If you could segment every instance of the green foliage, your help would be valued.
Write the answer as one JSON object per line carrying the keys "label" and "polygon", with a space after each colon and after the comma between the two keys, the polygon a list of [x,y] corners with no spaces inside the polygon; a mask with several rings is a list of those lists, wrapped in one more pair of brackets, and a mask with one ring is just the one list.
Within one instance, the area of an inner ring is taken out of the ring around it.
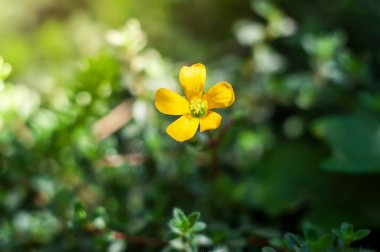
{"label": "green foliage", "polygon": [[[242,0],[198,1],[171,0],[155,1],[109,1],[71,0],[62,2],[25,0],[0,2],[0,73],[0,251],[172,251],[311,251],[349,251],[353,249],[379,247],[380,213],[380,151],[379,123],[380,101],[379,49],[380,39],[378,4],[374,1],[337,0],[328,2]],[[223,119],[219,128],[208,133],[199,133],[187,143],[178,143],[167,136],[165,129],[175,118],[159,114],[154,106],[155,91],[159,88],[167,88],[181,93],[178,75],[181,66],[202,62],[208,67],[206,89],[221,81],[228,81],[233,86],[236,100],[232,107],[218,111]],[[350,222],[331,232],[323,232],[340,224],[343,220]],[[200,211],[186,215],[179,208]],[[354,230],[353,226],[370,228],[372,233],[365,229]]]}
{"label": "green foliage", "polygon": [[[380,157],[376,149],[380,142],[379,138],[375,137],[377,133],[380,123],[376,114],[374,113],[369,113],[357,112],[351,114],[339,116],[323,118],[317,121],[315,127],[316,134],[326,141],[332,151],[332,157],[327,160],[323,165],[327,170],[351,173],[366,173],[379,172]],[[358,144],[362,148],[355,148]]]}
{"label": "green foliage", "polygon": [[345,247],[349,247],[352,242],[360,240],[364,238],[370,234],[370,230],[366,229],[360,229],[354,232],[354,228],[352,224],[346,223],[342,223],[340,227],[340,229],[334,229],[333,232],[338,238],[339,240],[339,246],[343,248]]}
{"label": "green foliage", "polygon": [[0,80],[2,84],[3,82],[10,74],[12,70],[11,65],[8,63],[4,62],[4,60],[1,56],[0,59]]}
{"label": "green foliage", "polygon": [[[299,237],[291,233],[287,233],[284,235],[282,243],[280,242],[280,248],[292,252],[297,252],[301,251],[306,252],[339,251],[353,251],[356,249],[350,246],[351,242],[360,240],[367,236],[371,232],[366,229],[361,229],[355,232],[353,230],[353,225],[343,222],[340,229],[333,229],[332,232],[318,232],[318,230],[309,223],[306,223],[303,228],[303,237]],[[277,251],[272,248],[268,247],[262,248],[262,252],[267,251]],[[371,251],[370,249],[365,251]]]}
{"label": "green foliage", "polygon": [[173,213],[173,218],[169,222],[169,226],[171,231],[167,234],[166,238],[170,243],[170,247],[177,250],[182,251],[194,252],[198,250],[199,241],[203,241],[203,243],[209,239],[204,236],[200,236],[198,233],[202,231],[206,228],[206,224],[197,220],[201,219],[200,218],[200,212],[194,212],[186,216],[179,208],[174,208]]}

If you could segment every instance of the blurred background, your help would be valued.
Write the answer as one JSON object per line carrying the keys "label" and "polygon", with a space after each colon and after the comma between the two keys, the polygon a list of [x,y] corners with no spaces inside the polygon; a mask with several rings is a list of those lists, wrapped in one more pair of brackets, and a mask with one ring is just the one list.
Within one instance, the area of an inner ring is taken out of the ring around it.
{"label": "blurred background", "polygon": [[[0,0],[0,182],[0,251],[160,251],[174,206],[188,212],[199,211],[207,224],[205,244],[221,251],[259,251],[263,245],[287,231],[298,232],[305,223],[311,223],[321,229],[330,229],[345,221],[373,231],[363,242],[367,248],[379,249],[380,221],[380,74],[380,3],[376,0],[303,1],[299,0],[222,0],[216,1],[194,0],[129,1],[51,0]],[[165,134],[165,129],[175,118],[163,115],[154,108],[154,92],[162,86],[181,93],[178,77],[180,67],[200,62],[207,66],[207,88],[220,81],[229,81],[235,90],[236,102],[230,109],[218,111],[223,115],[222,125],[210,135],[220,140],[211,152],[205,147],[210,142],[207,134],[199,133],[190,142],[178,143]],[[115,237],[116,231],[137,239]]]}

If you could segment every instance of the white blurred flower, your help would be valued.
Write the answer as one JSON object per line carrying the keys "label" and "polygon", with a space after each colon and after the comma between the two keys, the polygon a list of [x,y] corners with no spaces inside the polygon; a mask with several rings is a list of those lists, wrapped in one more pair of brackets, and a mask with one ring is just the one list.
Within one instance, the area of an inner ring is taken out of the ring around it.
{"label": "white blurred flower", "polygon": [[265,27],[261,24],[245,20],[242,20],[237,22],[234,28],[234,31],[237,39],[240,44],[248,46],[252,45],[261,41],[264,40],[265,36]]}
{"label": "white blurred flower", "polygon": [[318,70],[319,74],[325,78],[329,79],[336,82],[337,83],[343,83],[345,79],[345,77],[343,73],[340,69],[336,61],[332,60],[329,60],[322,64]]}
{"label": "white blurred flower", "polygon": [[107,42],[114,46],[124,47],[128,55],[134,55],[138,53],[143,49],[144,49],[147,43],[146,33],[141,29],[141,23],[136,19],[130,19],[125,25],[124,27],[119,30],[109,30],[106,34],[106,38]]}
{"label": "white blurred flower", "polygon": [[124,240],[118,239],[116,240],[114,240],[110,245],[107,250],[107,252],[120,252],[125,251],[125,250],[127,246],[126,242]]}
{"label": "white blurred flower", "polygon": [[87,14],[80,13],[73,16],[70,20],[68,24],[67,28],[72,36],[71,40],[80,53],[84,55],[92,55],[98,53],[104,45],[104,40],[100,37],[103,32],[103,27],[97,23],[92,20]]}
{"label": "white blurred flower", "polygon": [[148,105],[146,101],[141,99],[139,99],[135,101],[133,105],[132,112],[133,117],[137,122],[141,123],[145,123],[148,117]]}
{"label": "white blurred flower", "polygon": [[285,63],[283,57],[275,51],[270,47],[266,45],[262,45],[254,47],[253,58],[255,63],[256,69],[259,72],[268,73],[277,72],[281,70],[285,67]]}
{"label": "white blurred flower", "polygon": [[7,113],[15,113],[24,120],[28,118],[32,113],[32,112],[36,110],[40,104],[40,97],[38,93],[24,85],[13,85],[12,88],[5,88],[3,92],[0,93],[0,114]]}
{"label": "white blurred flower", "polygon": [[290,36],[294,34],[297,30],[297,26],[296,22],[292,19],[288,17],[281,17],[283,18],[276,19],[269,24],[269,29],[271,32],[275,37],[286,36]]}

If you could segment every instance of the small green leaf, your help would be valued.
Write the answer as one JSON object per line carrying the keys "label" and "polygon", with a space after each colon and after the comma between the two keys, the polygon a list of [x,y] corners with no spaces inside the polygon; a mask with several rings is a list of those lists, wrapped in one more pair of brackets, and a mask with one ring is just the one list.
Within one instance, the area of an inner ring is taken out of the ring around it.
{"label": "small green leaf", "polygon": [[211,246],[213,243],[212,239],[211,239],[207,236],[202,234],[198,234],[194,236],[194,241],[195,241],[197,245],[204,246]]}
{"label": "small green leaf", "polygon": [[10,74],[12,70],[12,69],[11,65],[5,62],[4,61],[2,57],[0,55],[0,81],[2,81],[6,79]]}
{"label": "small green leaf", "polygon": [[74,211],[75,219],[78,220],[85,220],[87,218],[87,214],[85,209],[83,205],[79,202],[76,202],[74,206]]}
{"label": "small green leaf", "polygon": [[309,241],[310,239],[310,241],[314,241],[318,239],[318,235],[316,230],[310,223],[306,223],[303,228],[303,231],[305,239]]}
{"label": "small green leaf", "polygon": [[262,248],[261,252],[276,252],[276,250],[270,247],[266,247]]}
{"label": "small green leaf", "polygon": [[182,222],[180,220],[176,219],[171,219],[169,222],[169,226],[177,228],[181,228],[182,224]]}
{"label": "small green leaf", "polygon": [[290,249],[295,249],[300,247],[300,243],[301,243],[300,241],[294,234],[290,233],[286,233],[284,236],[285,241],[287,245]]}
{"label": "small green leaf", "polygon": [[178,234],[178,236],[182,236],[184,233],[185,232],[181,229],[174,227],[170,226],[171,233],[172,232]]}
{"label": "small green leaf", "polygon": [[170,232],[164,237],[165,241],[169,241],[179,238],[178,234],[177,234],[173,232]]}
{"label": "small green leaf", "polygon": [[340,230],[336,229],[333,229],[332,232],[333,233],[339,238],[342,238],[342,234]]}
{"label": "small green leaf", "polygon": [[175,240],[171,240],[169,243],[171,247],[177,250],[183,251],[184,250],[186,246],[182,240],[183,239],[173,239]]}
{"label": "small green leaf", "polygon": [[321,236],[314,242],[307,242],[308,247],[312,252],[327,251],[333,246],[333,244],[335,237],[334,235],[330,233],[331,234],[325,234]]}
{"label": "small green leaf", "polygon": [[[332,154],[330,158],[321,164],[324,169],[335,172],[342,172],[353,174],[376,173],[380,173],[380,155],[378,155],[378,147],[380,142],[380,138],[374,137],[378,131],[380,124],[380,120],[378,115],[361,111],[360,111],[340,116],[329,116],[318,120],[314,125],[315,132],[321,139],[327,143]],[[362,146],[359,148],[356,146]]]}
{"label": "small green leaf", "polygon": [[271,240],[270,238],[268,242],[269,244],[270,245],[277,248],[283,248],[285,247],[285,243],[283,239],[277,238],[272,238]]}
{"label": "small green leaf", "polygon": [[183,212],[183,211],[178,208],[174,208],[173,213],[174,218],[181,221],[182,222],[183,222],[187,221],[187,217],[186,216]]}
{"label": "small green leaf", "polygon": [[198,232],[204,230],[206,228],[206,224],[202,222],[196,222],[191,228],[190,230],[193,232]]}
{"label": "small green leaf", "polygon": [[187,218],[190,224],[190,226],[193,226],[200,218],[200,213],[198,212],[194,212],[190,214],[190,216],[189,214]]}
{"label": "small green leaf", "polygon": [[342,223],[341,226],[341,230],[344,236],[351,235],[354,233],[354,229],[353,225],[352,225],[348,223]]}
{"label": "small green leaf", "polygon": [[357,230],[354,234],[354,241],[360,240],[364,238],[370,234],[370,230],[366,229],[359,229],[361,230]]}

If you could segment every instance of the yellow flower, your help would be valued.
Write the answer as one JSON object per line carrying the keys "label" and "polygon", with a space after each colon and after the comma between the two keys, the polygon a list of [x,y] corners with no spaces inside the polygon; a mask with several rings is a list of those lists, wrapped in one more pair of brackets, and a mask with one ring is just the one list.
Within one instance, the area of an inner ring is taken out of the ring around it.
{"label": "yellow flower", "polygon": [[174,140],[181,142],[185,141],[193,137],[198,129],[199,124],[201,132],[218,128],[221,122],[222,118],[219,114],[209,109],[223,108],[227,107],[235,102],[234,92],[231,85],[226,82],[221,82],[213,86],[207,92],[203,92],[206,79],[206,69],[204,65],[199,63],[191,66],[192,67],[183,66],[180,71],[179,77],[181,85],[185,93],[185,97],[181,96],[173,91],[163,88],[157,90],[155,97],[155,107],[162,113],[170,115],[181,115],[181,117],[168,126],[166,131]]}

